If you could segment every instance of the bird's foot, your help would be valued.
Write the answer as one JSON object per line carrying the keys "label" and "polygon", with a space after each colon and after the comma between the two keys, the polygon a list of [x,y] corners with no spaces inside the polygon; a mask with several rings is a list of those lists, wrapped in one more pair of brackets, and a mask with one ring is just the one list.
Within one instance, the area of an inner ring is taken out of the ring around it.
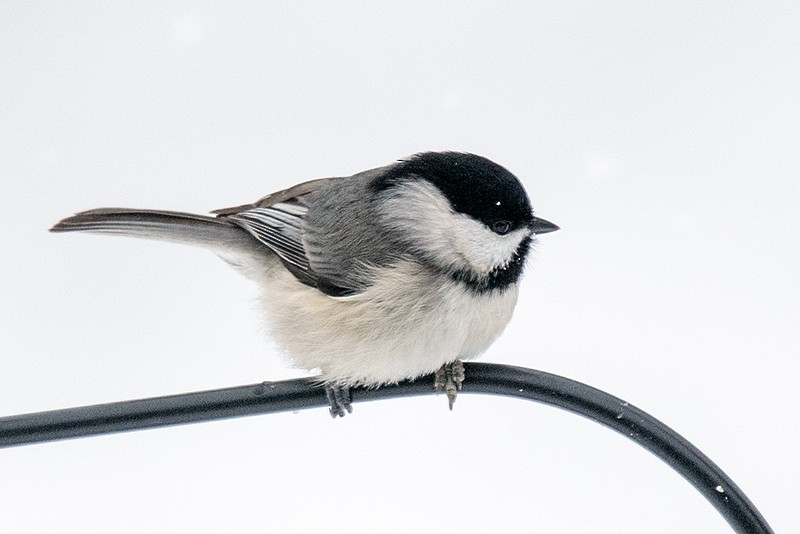
{"label": "bird's foot", "polygon": [[336,384],[330,384],[326,383],[324,387],[329,404],[329,411],[332,418],[340,417],[344,417],[346,413],[352,413],[352,407],[349,387]]}
{"label": "bird's foot", "polygon": [[458,391],[461,390],[462,384],[465,378],[464,366],[462,361],[458,360],[444,365],[435,372],[434,387],[436,391],[440,391],[444,390],[447,396],[450,410],[452,410]]}

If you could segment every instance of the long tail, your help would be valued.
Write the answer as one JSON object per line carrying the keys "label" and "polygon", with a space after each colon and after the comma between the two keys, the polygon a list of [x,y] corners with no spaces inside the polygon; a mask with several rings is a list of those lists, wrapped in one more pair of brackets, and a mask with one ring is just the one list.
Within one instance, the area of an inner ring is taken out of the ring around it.
{"label": "long tail", "polygon": [[226,219],[178,212],[120,208],[100,208],[82,212],[62,220],[49,230],[56,232],[79,231],[146,238],[204,246],[212,248],[229,248],[239,243],[253,242],[252,238],[241,228]]}

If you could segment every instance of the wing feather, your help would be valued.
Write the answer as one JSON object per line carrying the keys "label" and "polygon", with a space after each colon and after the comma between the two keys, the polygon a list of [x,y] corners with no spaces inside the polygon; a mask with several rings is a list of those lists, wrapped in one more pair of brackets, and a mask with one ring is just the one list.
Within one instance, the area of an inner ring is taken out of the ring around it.
{"label": "wing feather", "polygon": [[312,193],[333,182],[342,178],[321,178],[300,183],[288,188],[265,196],[253,203],[227,208],[218,209],[210,212],[219,216],[225,216],[237,214],[255,208],[267,208],[279,203],[300,203],[305,195]]}
{"label": "wing feather", "polygon": [[254,203],[213,211],[217,216],[231,221],[248,232],[261,243],[276,253],[286,268],[304,284],[312,286],[329,295],[339,297],[355,295],[359,290],[332,281],[325,275],[312,268],[312,263],[304,239],[306,218],[308,211],[306,196],[340,179],[341,178],[323,178],[302,183],[281,191],[265,196]]}
{"label": "wing feather", "polygon": [[270,208],[255,208],[236,214],[227,217],[252,234],[258,240],[271,249],[283,260],[306,272],[310,271],[309,261],[302,240],[302,224],[305,211],[296,211],[294,215],[281,210],[282,204],[278,204]]}

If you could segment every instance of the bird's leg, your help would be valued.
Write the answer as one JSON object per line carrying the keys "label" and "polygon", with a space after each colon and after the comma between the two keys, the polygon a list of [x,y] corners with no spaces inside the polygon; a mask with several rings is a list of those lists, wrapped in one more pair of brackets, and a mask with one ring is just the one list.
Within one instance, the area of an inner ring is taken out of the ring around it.
{"label": "bird's leg", "polygon": [[447,396],[450,410],[452,410],[458,391],[461,389],[465,376],[463,361],[457,360],[456,361],[446,364],[436,371],[435,375],[434,388],[438,391],[444,390]]}
{"label": "bird's leg", "polygon": [[351,399],[350,394],[350,387],[341,385],[326,383],[324,387],[329,404],[329,411],[332,418],[344,417],[346,413],[352,413]]}

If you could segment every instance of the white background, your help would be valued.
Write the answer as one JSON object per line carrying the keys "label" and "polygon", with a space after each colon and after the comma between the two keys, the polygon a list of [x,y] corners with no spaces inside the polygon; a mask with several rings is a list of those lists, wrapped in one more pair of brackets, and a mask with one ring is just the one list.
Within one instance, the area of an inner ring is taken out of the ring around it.
{"label": "white background", "polygon": [[[349,174],[431,148],[471,151],[490,157],[521,177],[539,214],[563,228],[542,238],[528,270],[515,319],[482,360],[521,365],[564,375],[606,390],[650,412],[696,444],[738,483],[779,533],[798,529],[800,286],[800,9],[796,2],[573,2],[459,3],[293,2],[5,2],[0,3],[0,303],[0,415],[6,415],[291,378],[262,332],[251,284],[206,251],[146,241],[46,232],[58,219],[85,208],[119,206],[204,211],[242,203],[308,178]],[[566,412],[522,401],[463,395],[451,414],[442,396],[361,404],[346,419],[333,421],[322,409],[0,450],[0,529],[4,532],[615,532],[731,532],[712,506],[665,464],[620,435]]]}

